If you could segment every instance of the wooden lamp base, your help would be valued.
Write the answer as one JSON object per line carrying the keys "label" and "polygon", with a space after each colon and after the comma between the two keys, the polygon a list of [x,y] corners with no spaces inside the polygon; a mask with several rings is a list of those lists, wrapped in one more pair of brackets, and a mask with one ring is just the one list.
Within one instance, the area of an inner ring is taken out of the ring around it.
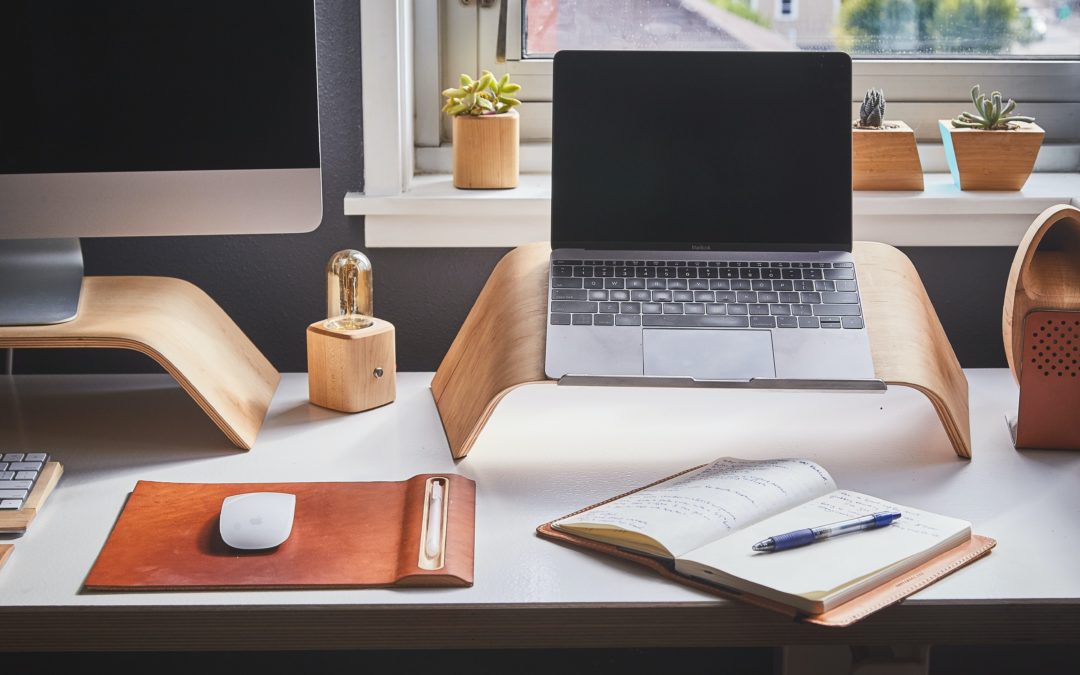
{"label": "wooden lamp base", "polygon": [[309,392],[309,400],[319,406],[343,412],[355,413],[381,406],[394,401],[396,393],[395,329],[393,325],[380,319],[373,319],[373,326],[356,330],[332,330],[326,327],[330,320],[317,321],[307,328],[307,345]]}

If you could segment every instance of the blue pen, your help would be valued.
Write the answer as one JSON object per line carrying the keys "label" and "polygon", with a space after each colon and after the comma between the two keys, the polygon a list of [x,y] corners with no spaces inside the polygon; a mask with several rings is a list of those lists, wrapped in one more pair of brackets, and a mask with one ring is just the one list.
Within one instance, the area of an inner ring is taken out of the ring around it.
{"label": "blue pen", "polygon": [[879,528],[890,524],[901,516],[901,512],[887,511],[812,528],[801,529],[767,538],[753,545],[752,549],[757,552],[775,552],[806,545],[821,540],[847,533]]}

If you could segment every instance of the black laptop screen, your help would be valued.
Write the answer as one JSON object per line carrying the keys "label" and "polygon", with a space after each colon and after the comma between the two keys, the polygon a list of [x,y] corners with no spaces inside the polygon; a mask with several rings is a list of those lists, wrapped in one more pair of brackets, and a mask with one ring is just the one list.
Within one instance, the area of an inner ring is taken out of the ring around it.
{"label": "black laptop screen", "polygon": [[709,250],[851,250],[851,63],[846,53],[809,53],[561,51],[554,60],[552,198],[551,239],[554,248]]}

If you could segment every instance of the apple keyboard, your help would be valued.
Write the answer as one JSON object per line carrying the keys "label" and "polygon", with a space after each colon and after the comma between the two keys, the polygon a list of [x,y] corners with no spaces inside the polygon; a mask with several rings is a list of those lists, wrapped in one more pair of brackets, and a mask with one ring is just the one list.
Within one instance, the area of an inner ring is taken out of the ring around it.
{"label": "apple keyboard", "polygon": [[25,501],[32,491],[49,458],[48,453],[33,453],[8,452],[0,454],[0,511],[7,510],[17,510],[23,507]]}

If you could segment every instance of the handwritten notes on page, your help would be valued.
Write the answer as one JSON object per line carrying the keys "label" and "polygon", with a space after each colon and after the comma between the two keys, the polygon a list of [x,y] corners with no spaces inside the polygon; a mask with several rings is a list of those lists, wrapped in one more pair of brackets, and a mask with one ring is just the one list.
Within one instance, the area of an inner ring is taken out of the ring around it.
{"label": "handwritten notes on page", "polygon": [[835,483],[826,471],[816,463],[800,459],[752,460],[724,457],[698,469],[555,523],[557,529],[572,531],[580,529],[612,529],[642,534],[658,542],[674,557],[799,504],[835,490]]}
{"label": "handwritten notes on page", "polygon": [[[706,568],[784,593],[815,599],[825,599],[863,581],[873,585],[888,577],[889,568],[904,569],[912,567],[911,558],[926,559],[952,547],[970,535],[970,524],[965,521],[896,504],[857,492],[839,490],[755,524],[725,539],[708,544],[685,555],[685,560],[677,564],[684,572],[696,574]],[[903,516],[887,527],[839,536],[806,546],[777,553],[756,553],[751,550],[753,543],[774,535],[888,510],[899,510]]]}

